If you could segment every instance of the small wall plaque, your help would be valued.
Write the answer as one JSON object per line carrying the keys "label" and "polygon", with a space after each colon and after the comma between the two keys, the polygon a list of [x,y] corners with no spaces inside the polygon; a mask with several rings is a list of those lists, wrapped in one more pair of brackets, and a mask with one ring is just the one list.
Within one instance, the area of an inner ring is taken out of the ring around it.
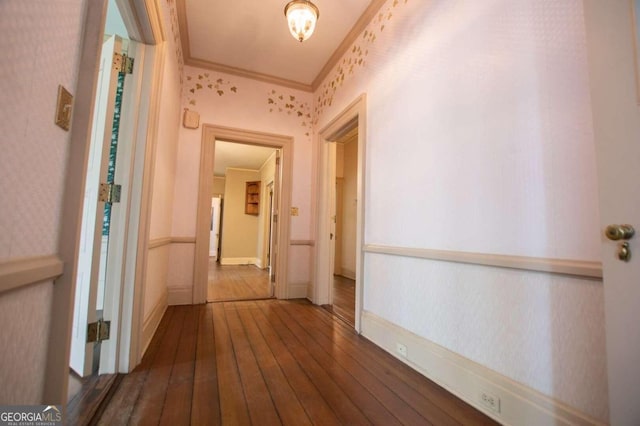
{"label": "small wall plaque", "polygon": [[56,106],[55,124],[67,131],[70,129],[71,118],[72,116],[72,111],[73,97],[70,92],[65,89],[61,84],[58,87],[57,108]]}

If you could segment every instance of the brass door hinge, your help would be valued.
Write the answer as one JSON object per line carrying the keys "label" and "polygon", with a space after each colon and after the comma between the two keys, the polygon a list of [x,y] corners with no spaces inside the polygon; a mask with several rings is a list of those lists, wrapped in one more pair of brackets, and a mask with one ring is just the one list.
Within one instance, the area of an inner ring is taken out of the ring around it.
{"label": "brass door hinge", "polygon": [[87,343],[94,342],[100,342],[104,340],[108,340],[110,336],[110,321],[99,320],[96,322],[88,324],[87,333]]}
{"label": "brass door hinge", "polygon": [[99,195],[98,197],[99,201],[107,203],[119,203],[121,196],[121,185],[113,184],[101,183],[99,189]]}
{"label": "brass door hinge", "polygon": [[134,62],[134,58],[129,57],[125,54],[114,53],[113,62],[113,70],[117,72],[127,74],[132,74],[133,70]]}

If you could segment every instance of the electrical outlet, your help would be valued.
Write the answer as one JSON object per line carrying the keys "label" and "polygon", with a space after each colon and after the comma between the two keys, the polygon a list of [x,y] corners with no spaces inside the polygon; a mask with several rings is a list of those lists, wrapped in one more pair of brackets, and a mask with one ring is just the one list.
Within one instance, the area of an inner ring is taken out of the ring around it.
{"label": "electrical outlet", "polygon": [[398,353],[399,354],[404,357],[407,357],[407,349],[406,345],[400,343],[396,343],[396,349]]}
{"label": "electrical outlet", "polygon": [[497,413],[500,413],[500,399],[493,395],[486,392],[482,391],[480,395],[480,400],[483,405],[488,408]]}

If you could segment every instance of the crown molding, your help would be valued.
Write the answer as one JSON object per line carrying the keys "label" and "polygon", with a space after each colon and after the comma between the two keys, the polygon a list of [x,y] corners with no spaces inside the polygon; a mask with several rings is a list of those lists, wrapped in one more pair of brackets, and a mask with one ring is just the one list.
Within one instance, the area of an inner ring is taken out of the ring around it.
{"label": "crown molding", "polygon": [[185,0],[176,0],[176,11],[178,19],[179,34],[183,53],[183,58],[186,64],[191,57],[189,37],[188,23],[186,17],[186,7]]}
{"label": "crown molding", "polygon": [[181,43],[185,65],[193,66],[265,82],[308,92],[314,92],[335,66],[351,45],[379,11],[387,0],[372,0],[340,44],[329,58],[311,84],[299,82],[245,69],[212,62],[192,57],[189,46],[189,35],[185,0],[177,0],[176,3]]}
{"label": "crown molding", "polygon": [[261,81],[308,92],[312,92],[313,90],[311,85],[277,77],[272,75],[257,72],[221,64],[193,58],[189,56],[185,61],[186,65],[194,66],[214,71],[223,72],[229,74]]}

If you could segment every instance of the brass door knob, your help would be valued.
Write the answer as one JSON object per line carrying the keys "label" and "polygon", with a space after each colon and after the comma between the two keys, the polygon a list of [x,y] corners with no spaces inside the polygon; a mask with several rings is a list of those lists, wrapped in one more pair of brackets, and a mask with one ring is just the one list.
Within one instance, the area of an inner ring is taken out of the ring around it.
{"label": "brass door knob", "polygon": [[623,240],[629,240],[634,236],[635,232],[633,226],[629,225],[608,225],[605,231],[605,234],[607,238],[614,241]]}

